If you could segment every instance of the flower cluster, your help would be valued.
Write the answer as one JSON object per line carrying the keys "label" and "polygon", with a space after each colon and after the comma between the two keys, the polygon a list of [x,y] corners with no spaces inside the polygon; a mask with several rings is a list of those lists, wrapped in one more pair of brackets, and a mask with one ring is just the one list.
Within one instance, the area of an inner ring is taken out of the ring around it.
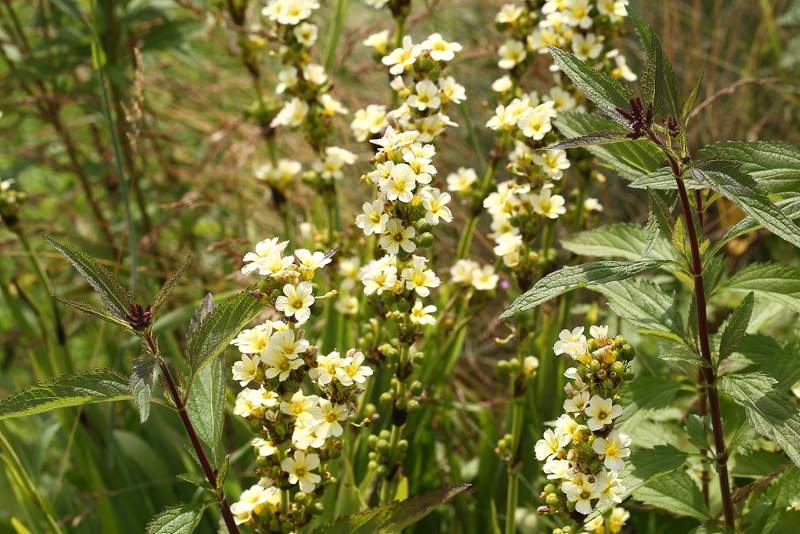
{"label": "flower cluster", "polygon": [[[352,348],[343,354],[335,350],[324,356],[305,336],[303,325],[309,321],[314,304],[323,297],[314,296],[314,278],[317,271],[331,262],[330,254],[302,249],[286,254],[287,242],[273,238],[259,242],[254,251],[245,254],[243,274],[256,273],[264,277],[257,287],[261,298],[271,303],[280,316],[242,331],[232,342],[239,350],[241,357],[232,367],[233,379],[243,387],[236,398],[234,414],[246,419],[260,436],[251,441],[257,457],[257,473],[263,478],[245,492],[231,508],[238,523],[246,523],[260,532],[282,532],[293,531],[308,522],[321,505],[313,502],[334,479],[325,469],[326,462],[340,454],[346,423],[354,416],[357,398],[372,369],[364,364],[365,356]],[[312,384],[314,391],[307,391]]]}
{"label": "flower cluster", "polygon": [[625,465],[624,461],[630,454],[631,438],[615,427],[615,421],[622,413],[619,391],[623,383],[634,376],[629,364],[634,355],[634,349],[620,336],[610,339],[607,326],[591,326],[588,341],[582,327],[562,331],[554,347],[555,355],[568,355],[576,364],[564,373],[571,381],[565,387],[564,413],[556,420],[554,428],[546,430],[543,437],[535,445],[536,460],[545,462],[543,469],[550,483],[545,486],[541,496],[546,505],[540,508],[540,513],[589,514],[596,510],[604,510],[622,501],[620,495],[626,490],[618,476]]}
{"label": "flower cluster", "polygon": [[418,142],[431,143],[448,127],[456,125],[443,111],[449,103],[457,104],[466,100],[465,88],[452,77],[442,73],[448,64],[462,48],[460,44],[446,41],[436,32],[420,43],[415,44],[410,36],[403,36],[402,45],[388,52],[388,42],[376,42],[376,35],[371,36],[365,43],[378,49],[387,51],[381,60],[392,77],[391,86],[402,105],[388,113],[382,106],[370,106],[357,112],[351,125],[357,140],[366,140],[370,134],[378,133],[388,124],[393,124],[396,130],[418,132]]}
{"label": "flower cluster", "polygon": [[466,286],[470,286],[478,291],[489,291],[493,290],[498,286],[499,278],[495,271],[494,266],[488,264],[481,266],[478,262],[467,259],[459,259],[453,266],[450,272],[452,281],[457,284],[462,284]]}
{"label": "flower cluster", "polygon": [[[300,128],[317,155],[311,171],[304,176],[312,185],[322,186],[343,177],[343,166],[354,164],[356,157],[351,151],[335,146],[327,146],[327,139],[331,133],[333,117],[347,113],[347,109],[330,94],[331,83],[324,67],[312,61],[312,49],[318,38],[318,27],[309,20],[313,12],[321,6],[317,0],[271,0],[263,10],[263,15],[273,23],[275,33],[281,42],[280,55],[283,68],[278,74],[278,83],[274,91],[283,97],[282,105],[270,122],[270,128]],[[274,188],[285,190],[300,173],[300,163],[290,160],[282,160],[268,163],[258,168],[256,175]]]}

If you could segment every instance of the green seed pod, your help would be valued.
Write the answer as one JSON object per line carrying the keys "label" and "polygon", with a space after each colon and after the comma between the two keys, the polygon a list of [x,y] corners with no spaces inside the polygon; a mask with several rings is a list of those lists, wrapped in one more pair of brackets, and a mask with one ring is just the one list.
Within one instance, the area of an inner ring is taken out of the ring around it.
{"label": "green seed pod", "polygon": [[383,405],[389,405],[393,402],[393,397],[392,393],[387,391],[387,392],[382,393],[379,398],[379,402]]}
{"label": "green seed pod", "polygon": [[376,470],[379,466],[378,462],[377,461],[371,460],[368,464],[368,470],[372,471]]}
{"label": "green seed pod", "polygon": [[388,471],[385,465],[379,465],[376,470],[376,474],[381,477],[384,477],[387,473]]}
{"label": "green seed pod", "polygon": [[589,365],[589,369],[594,373],[596,373],[600,368],[600,362],[596,360],[592,360]]}
{"label": "green seed pod", "polygon": [[389,440],[391,436],[391,432],[388,430],[383,429],[379,434],[379,437],[380,439]]}
{"label": "green seed pod", "polygon": [[555,493],[552,493],[548,494],[545,500],[546,504],[547,504],[554,507],[558,505],[560,501],[559,496]]}
{"label": "green seed pod", "polygon": [[625,371],[625,366],[623,362],[617,361],[612,364],[611,368],[612,372],[616,373],[618,375],[622,375]]}
{"label": "green seed pod", "polygon": [[548,494],[551,494],[556,492],[556,488],[554,484],[550,483],[549,483],[544,486],[543,491]]}
{"label": "green seed pod", "polygon": [[417,240],[418,246],[421,248],[427,248],[432,247],[435,241],[433,234],[429,232],[426,232],[421,234]]}
{"label": "green seed pod", "polygon": [[602,368],[600,368],[595,372],[595,376],[596,376],[598,380],[603,380],[607,377],[607,373],[606,369]]}
{"label": "green seed pod", "polygon": [[401,453],[405,452],[408,448],[408,442],[406,439],[403,439],[399,440],[397,445],[398,451],[402,452]]}
{"label": "green seed pod", "polygon": [[420,408],[420,404],[418,400],[414,399],[411,399],[407,401],[407,411],[409,412],[413,412],[419,409]]}
{"label": "green seed pod", "polygon": [[613,389],[614,385],[613,381],[607,378],[603,381],[602,386],[607,390],[609,390]]}
{"label": "green seed pod", "polygon": [[497,365],[498,370],[503,373],[505,373],[509,372],[509,362],[506,360],[499,360],[496,365]]}
{"label": "green seed pod", "polygon": [[423,385],[419,380],[415,380],[409,387],[409,390],[411,394],[415,396],[420,394],[421,393],[423,389]]}

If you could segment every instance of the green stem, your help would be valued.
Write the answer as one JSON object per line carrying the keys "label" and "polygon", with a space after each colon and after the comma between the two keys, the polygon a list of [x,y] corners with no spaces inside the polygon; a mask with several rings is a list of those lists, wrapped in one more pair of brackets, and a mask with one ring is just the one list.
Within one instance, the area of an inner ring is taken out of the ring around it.
{"label": "green stem", "polygon": [[122,195],[125,211],[126,224],[128,232],[128,247],[130,274],[129,288],[132,294],[135,290],[137,274],[137,238],[132,216],[130,201],[132,184],[125,169],[121,144],[113,116],[109,92],[108,84],[112,83],[108,77],[106,69],[106,60],[100,56],[104,54],[101,42],[94,28],[92,28],[93,34],[92,51],[95,71],[97,72],[100,85],[103,113],[111,135],[115,167],[121,182],[120,190]]}
{"label": "green stem", "polygon": [[[475,205],[467,221],[467,223],[460,237],[458,245],[456,259],[462,259],[466,257],[470,250],[476,226],[482,212],[482,205]],[[494,174],[498,160],[497,158],[492,158],[481,180],[479,187],[480,195],[479,200],[480,204],[488,194],[493,181]]]}
{"label": "green stem", "polygon": [[335,61],[339,43],[347,11],[349,7],[349,0],[337,0],[336,3],[335,15],[333,21],[333,25],[330,31],[327,46],[324,65],[326,71],[330,73],[333,67]]}

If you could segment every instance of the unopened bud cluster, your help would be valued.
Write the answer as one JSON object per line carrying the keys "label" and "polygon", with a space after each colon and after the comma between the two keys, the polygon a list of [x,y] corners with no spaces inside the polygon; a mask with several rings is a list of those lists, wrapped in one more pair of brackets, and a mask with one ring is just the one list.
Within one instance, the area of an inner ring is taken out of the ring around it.
{"label": "unopened bud cluster", "polygon": [[543,437],[535,445],[536,459],[545,462],[543,469],[549,481],[540,495],[545,504],[539,509],[540,513],[571,515],[575,513],[587,515],[598,509],[603,510],[620,502],[625,489],[619,477],[625,465],[624,461],[630,454],[630,437],[615,428],[615,421],[622,413],[619,392],[622,384],[634,377],[630,362],[634,356],[634,350],[621,336],[611,339],[606,326],[591,326],[589,339],[585,338],[583,327],[562,331],[554,349],[556,355],[568,355],[576,364],[564,373],[571,380],[565,387],[564,414],[557,419],[554,428],[546,430]]}
{"label": "unopened bud cluster", "polygon": [[26,193],[16,188],[14,181],[10,179],[0,180],[0,218],[7,226],[12,227],[17,224],[19,209],[27,197]]}
{"label": "unopened bud cluster", "polygon": [[284,254],[288,242],[274,238],[257,243],[256,250],[245,255],[243,274],[257,273],[263,276],[255,292],[279,312],[280,317],[242,331],[232,343],[239,348],[242,358],[233,365],[233,378],[245,388],[237,395],[234,414],[245,418],[258,435],[252,442],[257,458],[257,474],[261,476],[260,481],[245,491],[231,509],[238,524],[247,524],[258,532],[293,532],[309,522],[313,515],[321,511],[320,496],[335,477],[326,468],[327,462],[339,456],[342,448],[345,428],[356,412],[357,399],[373,369],[364,365],[365,355],[351,348],[344,355],[335,350],[325,356],[305,338],[303,326],[311,317],[314,304],[321,298],[314,295],[314,280],[317,270],[330,263],[330,254],[299,249],[291,255]]}

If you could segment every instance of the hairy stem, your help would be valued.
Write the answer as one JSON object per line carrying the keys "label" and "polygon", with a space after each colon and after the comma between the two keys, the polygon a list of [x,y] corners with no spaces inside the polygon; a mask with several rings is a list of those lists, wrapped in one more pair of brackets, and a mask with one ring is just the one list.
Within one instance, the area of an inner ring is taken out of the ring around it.
{"label": "hairy stem", "polygon": [[216,472],[208,458],[201,442],[187,413],[185,401],[182,399],[169,368],[161,357],[156,343],[151,333],[147,332],[144,337],[149,350],[158,363],[177,411],[206,477],[211,487],[215,489],[221,510],[222,516],[229,534],[238,534],[239,530],[236,524],[227,500],[222,489],[217,489],[217,479]]}

